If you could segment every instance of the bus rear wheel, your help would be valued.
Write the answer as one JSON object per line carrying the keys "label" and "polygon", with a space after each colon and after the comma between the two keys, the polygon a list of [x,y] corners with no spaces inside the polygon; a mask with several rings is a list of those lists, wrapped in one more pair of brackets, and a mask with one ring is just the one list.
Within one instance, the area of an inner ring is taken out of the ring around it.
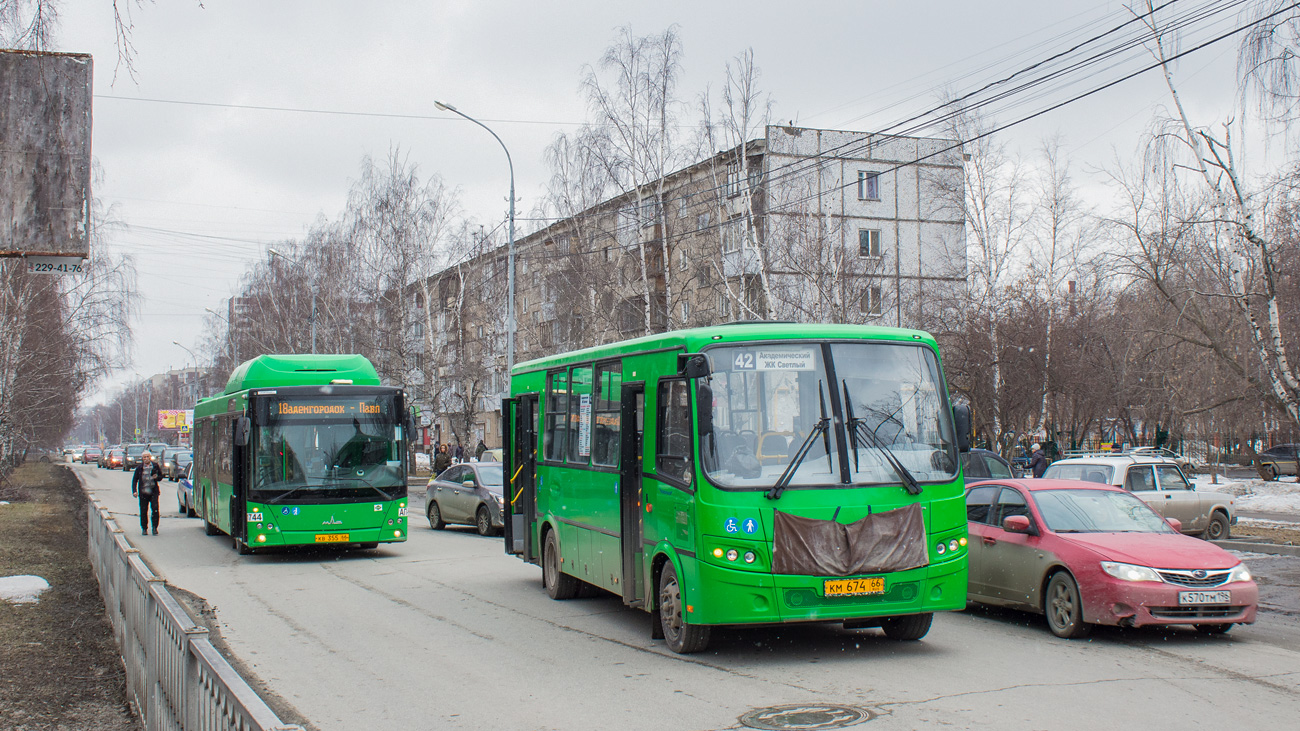
{"label": "bus rear wheel", "polygon": [[664,639],[670,650],[679,654],[688,654],[702,651],[708,646],[711,627],[690,624],[686,621],[681,587],[673,564],[669,562],[664,565],[660,577],[658,599],[658,614]]}
{"label": "bus rear wheel", "polygon": [[542,564],[544,585],[549,596],[555,600],[565,600],[574,598],[577,594],[579,589],[579,580],[561,571],[561,560],[555,531],[550,529],[547,533],[543,546],[543,556]]}
{"label": "bus rear wheel", "polygon": [[924,613],[922,614],[908,615],[897,617],[892,617],[882,620],[881,627],[888,638],[899,641],[914,641],[919,640],[927,634],[932,625],[933,613]]}

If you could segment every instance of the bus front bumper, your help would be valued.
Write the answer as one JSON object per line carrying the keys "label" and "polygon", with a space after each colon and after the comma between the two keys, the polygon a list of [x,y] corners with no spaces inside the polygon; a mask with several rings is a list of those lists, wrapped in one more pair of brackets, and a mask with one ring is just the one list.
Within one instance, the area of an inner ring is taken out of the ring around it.
{"label": "bus front bumper", "polygon": [[698,598],[688,620],[697,624],[736,625],[807,621],[831,621],[957,610],[966,606],[967,572],[965,560],[942,562],[921,568],[884,575],[884,591],[865,596],[825,597],[825,581],[839,577],[781,575],[724,568],[704,561],[697,562],[699,592],[692,592]]}
{"label": "bus front bumper", "polygon": [[262,530],[249,525],[247,544],[252,548],[282,546],[291,546],[314,545],[325,547],[332,545],[343,546],[361,543],[403,542],[408,538],[404,520],[403,525],[330,532]]}

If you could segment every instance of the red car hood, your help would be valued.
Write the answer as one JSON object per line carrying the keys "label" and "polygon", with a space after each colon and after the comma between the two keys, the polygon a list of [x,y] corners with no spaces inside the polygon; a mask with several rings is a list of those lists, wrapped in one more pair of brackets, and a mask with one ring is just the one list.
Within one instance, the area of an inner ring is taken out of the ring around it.
{"label": "red car hood", "polygon": [[1059,539],[1089,549],[1100,555],[1103,559],[1163,569],[1211,569],[1230,568],[1239,563],[1239,559],[1216,545],[1193,537],[1175,533],[1081,533],[1077,534],[1057,534]]}

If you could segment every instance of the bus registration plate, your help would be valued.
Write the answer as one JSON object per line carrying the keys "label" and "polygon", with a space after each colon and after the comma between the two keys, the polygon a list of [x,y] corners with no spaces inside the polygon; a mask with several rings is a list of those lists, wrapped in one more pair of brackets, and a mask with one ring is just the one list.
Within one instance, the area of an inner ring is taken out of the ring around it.
{"label": "bus registration plate", "polygon": [[348,542],[349,534],[317,534],[315,537],[315,543],[327,543]]}
{"label": "bus registration plate", "polygon": [[830,579],[823,581],[824,596],[828,597],[851,596],[865,596],[885,593],[885,582],[883,577],[869,577],[867,578],[839,579]]}

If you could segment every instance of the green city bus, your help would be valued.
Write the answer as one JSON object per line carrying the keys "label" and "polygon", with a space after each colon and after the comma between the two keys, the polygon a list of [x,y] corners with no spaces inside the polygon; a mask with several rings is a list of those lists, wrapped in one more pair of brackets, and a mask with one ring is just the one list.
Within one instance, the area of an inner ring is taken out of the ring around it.
{"label": "green city bus", "polygon": [[935,340],[925,332],[881,327],[777,323],[745,323],[665,333],[521,363],[512,372],[510,397],[503,403],[504,461],[509,478],[505,550],[541,567],[545,589],[553,599],[568,599],[593,586],[622,596],[624,603],[652,613],[652,635],[680,654],[705,649],[712,627],[834,620],[850,628],[879,627],[892,639],[919,640],[929,629],[934,612],[964,608],[967,582],[967,526],[959,452],[969,449],[969,408],[950,405]]}
{"label": "green city bus", "polygon": [[407,540],[407,442],[410,429],[401,388],[382,386],[373,365],[361,355],[262,355],[237,366],[222,393],[196,403],[193,430],[194,458],[194,507],[210,535],[229,534],[241,555],[263,548],[297,545],[373,548],[380,543]]}

